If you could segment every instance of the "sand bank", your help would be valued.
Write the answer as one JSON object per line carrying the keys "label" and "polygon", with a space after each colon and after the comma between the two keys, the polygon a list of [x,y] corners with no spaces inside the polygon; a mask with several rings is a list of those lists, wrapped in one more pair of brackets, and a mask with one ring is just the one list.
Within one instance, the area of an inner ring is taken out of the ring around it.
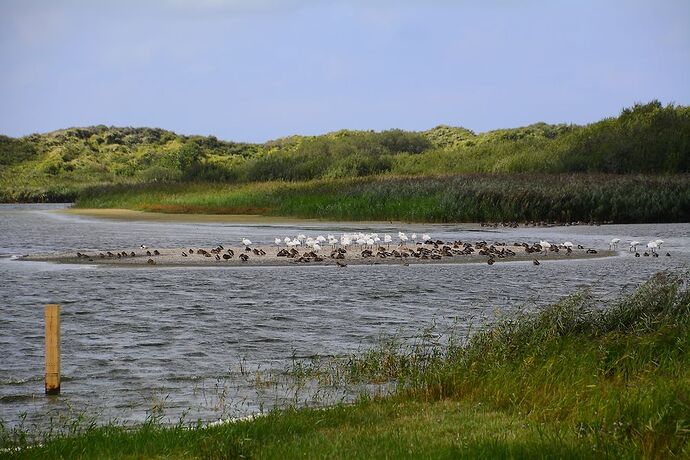
{"label": "sand bank", "polygon": [[280,251],[288,251],[285,247],[278,248],[274,245],[253,245],[248,251],[246,247],[163,248],[119,248],[82,250],[66,253],[37,254],[21,256],[20,260],[41,261],[70,264],[113,265],[129,267],[144,266],[154,267],[161,266],[279,266],[302,265],[368,265],[383,264],[394,265],[466,263],[496,263],[515,261],[535,261],[544,262],[570,259],[602,257],[614,255],[614,251],[588,251],[584,249],[573,249],[570,255],[564,250],[549,253],[530,252],[523,246],[514,245],[478,247],[472,246],[473,253],[461,246],[420,244],[401,247],[395,245],[370,248],[365,253],[366,247],[350,246],[340,256],[338,252],[341,247],[327,247],[315,252],[308,248],[294,248],[297,253],[293,256],[279,256]]}

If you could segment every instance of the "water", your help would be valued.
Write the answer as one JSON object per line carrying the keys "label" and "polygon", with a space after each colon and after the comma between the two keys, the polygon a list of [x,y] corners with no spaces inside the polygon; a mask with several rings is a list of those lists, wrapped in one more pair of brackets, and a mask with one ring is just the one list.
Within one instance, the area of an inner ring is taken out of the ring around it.
{"label": "water", "polygon": [[[41,426],[52,417],[96,416],[97,423],[142,421],[151,414],[163,413],[166,420],[175,421],[186,411],[188,419],[212,420],[224,416],[245,414],[289,401],[289,391],[256,384],[257,375],[285,368],[294,357],[340,354],[365,349],[390,336],[412,337],[434,322],[441,330],[454,324],[462,331],[501,312],[546,305],[581,288],[588,288],[601,300],[629,291],[660,270],[687,270],[690,259],[690,224],[500,229],[480,229],[465,225],[408,225],[315,223],[254,225],[129,222],[77,217],[56,212],[66,205],[0,205],[0,417],[9,427],[24,422]],[[61,265],[11,260],[12,255],[63,250],[138,247],[142,242],[152,247],[210,246],[236,244],[247,235],[257,244],[302,232],[313,235],[355,230],[386,232],[409,231],[430,232],[434,238],[476,241],[570,241],[590,247],[605,248],[612,237],[644,241],[661,237],[672,257],[633,257],[624,249],[619,257],[548,262],[536,267],[527,262],[441,265],[320,267],[310,266],[270,267],[150,267],[132,268]],[[62,306],[62,396],[43,396],[43,304],[58,303]]]}

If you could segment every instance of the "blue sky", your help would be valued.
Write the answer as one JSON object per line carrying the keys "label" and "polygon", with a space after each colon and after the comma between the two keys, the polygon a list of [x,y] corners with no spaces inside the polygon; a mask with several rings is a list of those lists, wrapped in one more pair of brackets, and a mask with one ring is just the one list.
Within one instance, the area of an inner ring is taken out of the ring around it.
{"label": "blue sky", "polygon": [[185,134],[214,135],[225,140],[262,141],[292,134],[317,134],[344,128],[424,130],[440,124],[464,126],[477,132],[538,122],[586,123],[618,114],[621,108],[654,99],[689,106],[690,102],[690,1],[540,1],[272,0],[162,0],[158,1],[0,0],[0,133],[15,136],[73,126],[105,125],[161,127]]}

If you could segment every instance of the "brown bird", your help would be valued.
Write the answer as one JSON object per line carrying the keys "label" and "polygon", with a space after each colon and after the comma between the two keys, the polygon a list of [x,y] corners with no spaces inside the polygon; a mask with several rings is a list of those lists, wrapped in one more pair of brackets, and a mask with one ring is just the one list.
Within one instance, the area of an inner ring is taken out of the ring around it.
{"label": "brown bird", "polygon": [[533,259],[533,264],[538,266],[539,264],[540,266],[540,262],[537,259]]}
{"label": "brown bird", "polygon": [[249,256],[243,253],[241,254],[239,255],[241,256],[239,256],[242,261],[245,262],[249,259]]}
{"label": "brown bird", "polygon": [[156,263],[153,259],[149,258],[147,261],[147,264],[151,265],[155,265]]}

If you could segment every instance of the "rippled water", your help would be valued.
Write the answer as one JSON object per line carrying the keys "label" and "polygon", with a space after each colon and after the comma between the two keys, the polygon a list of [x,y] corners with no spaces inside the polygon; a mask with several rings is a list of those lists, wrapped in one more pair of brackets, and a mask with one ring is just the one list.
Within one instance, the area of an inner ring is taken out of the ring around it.
{"label": "rippled water", "polygon": [[[43,423],[49,417],[89,413],[104,422],[114,419],[124,422],[142,420],[158,406],[173,422],[186,410],[189,418],[210,420],[225,415],[239,415],[282,402],[251,383],[257,370],[283,369],[292,358],[345,353],[375,345],[380,339],[394,335],[411,337],[433,322],[443,328],[455,323],[460,330],[500,312],[549,303],[582,288],[589,288],[600,300],[631,289],[660,270],[687,270],[690,259],[690,224],[500,229],[479,229],[464,225],[405,225],[321,223],[254,225],[130,222],[83,218],[56,212],[65,205],[0,205],[0,418],[12,427],[25,416],[28,423]],[[426,231],[441,239],[504,241],[570,241],[592,247],[605,248],[612,237],[645,241],[662,237],[672,257],[633,257],[624,250],[618,258],[542,262],[540,266],[524,263],[387,266],[351,266],[346,269],[313,266],[265,267],[130,268],[60,265],[10,260],[11,255],[64,250],[136,247],[143,242],[152,247],[210,246],[217,244],[236,244],[246,235],[257,243],[271,243],[276,236],[329,233],[356,230],[385,232]],[[43,396],[43,304],[62,304],[62,396]]]}

